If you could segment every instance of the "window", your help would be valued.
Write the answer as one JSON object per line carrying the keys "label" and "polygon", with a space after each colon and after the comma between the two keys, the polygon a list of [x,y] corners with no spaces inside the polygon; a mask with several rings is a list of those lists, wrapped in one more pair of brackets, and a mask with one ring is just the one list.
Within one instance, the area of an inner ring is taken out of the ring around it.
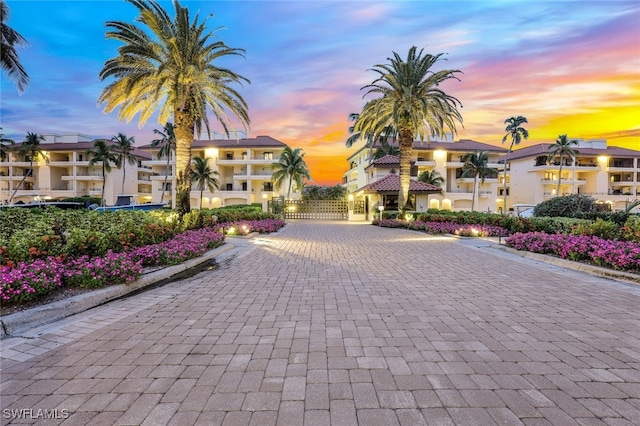
{"label": "window", "polygon": [[226,190],[231,191],[233,190],[233,184],[231,183],[227,183],[226,186]]}
{"label": "window", "polygon": [[229,160],[233,160],[233,153],[226,153],[226,159]]}
{"label": "window", "polygon": [[242,190],[245,191],[247,190],[247,182],[243,182],[242,185]]}
{"label": "window", "polygon": [[263,155],[264,160],[273,160],[273,152],[265,152]]}
{"label": "window", "polygon": [[273,191],[273,187],[272,182],[264,182],[263,185],[263,191]]}
{"label": "window", "polygon": [[242,152],[241,156],[242,158],[242,160],[246,160],[248,159],[248,155],[247,152]]}

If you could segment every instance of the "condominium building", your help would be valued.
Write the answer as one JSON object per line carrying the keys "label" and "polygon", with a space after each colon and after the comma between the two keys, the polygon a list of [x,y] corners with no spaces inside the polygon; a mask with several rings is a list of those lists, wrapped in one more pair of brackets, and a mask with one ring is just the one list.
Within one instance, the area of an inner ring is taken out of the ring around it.
{"label": "condominium building", "polygon": [[[431,140],[431,142],[414,142],[412,156],[411,178],[414,182],[422,171],[439,172],[444,180],[438,191],[414,184],[416,191],[410,190],[409,201],[411,207],[417,211],[425,211],[430,208],[437,208],[455,210],[470,210],[473,203],[475,211],[498,211],[500,185],[502,180],[501,175],[483,180],[478,179],[478,187],[474,192],[474,179],[470,177],[462,177],[464,163],[462,159],[466,154],[481,151],[486,152],[488,160],[487,167],[492,168],[499,172],[504,169],[499,160],[506,152],[505,148],[465,139],[455,142],[449,133],[445,138]],[[382,186],[386,190],[376,192],[371,189],[379,186],[374,184],[383,179],[389,174],[399,174],[399,157],[389,156],[369,161],[377,146],[372,150],[364,145],[348,158],[349,169],[344,173],[342,183],[346,186],[351,200],[364,202],[366,214],[370,218],[375,209],[381,206],[385,210],[397,210],[397,199],[399,187],[399,178],[394,186],[387,182]],[[389,142],[396,147],[397,142]]]}
{"label": "condominium building", "polygon": [[[43,154],[33,159],[19,155],[21,143],[17,143],[8,150],[8,158],[0,163],[0,203],[29,202],[35,200],[58,200],[70,197],[89,196],[100,197],[103,184],[102,163],[90,165],[91,155],[87,153],[93,146],[94,140],[90,136],[77,133],[67,133],[63,134],[43,134],[44,140],[39,143]],[[107,204],[112,204],[118,194],[136,194],[136,201],[142,203],[151,201],[151,168],[142,164],[143,160],[149,158],[149,154],[135,149],[134,154],[138,160],[135,165],[126,164],[123,168],[112,167],[111,171],[104,177],[105,189],[104,197]],[[123,174],[125,178],[123,189]]]}
{"label": "condominium building", "polygon": [[[423,171],[437,171],[445,180],[439,193],[416,191],[409,204],[417,211],[423,211],[430,207],[457,211],[470,210],[473,197],[473,178],[462,178],[463,155],[476,151],[485,151],[488,155],[488,166],[499,172],[495,178],[487,179],[477,187],[474,210],[498,212],[515,210],[519,206],[532,206],[558,195],[579,194],[590,195],[598,201],[610,204],[613,210],[623,210],[640,195],[640,151],[610,146],[603,140],[568,139],[577,141],[577,145],[571,146],[579,153],[573,158],[565,156],[561,165],[559,156],[549,159],[549,149],[553,141],[514,150],[508,156],[508,167],[506,177],[506,210],[504,206],[504,165],[506,148],[467,140],[453,141],[449,135],[445,140],[437,140],[430,143],[414,142],[411,172],[413,181]],[[343,181],[352,199],[365,201],[365,210],[373,211],[379,206],[386,210],[396,208],[399,183],[392,187],[388,183],[384,185],[386,192],[371,192],[372,185],[389,175],[399,173],[399,157],[389,156],[377,160],[369,161],[372,151],[366,147],[362,147],[349,157],[349,170],[343,175]]]}
{"label": "condominium building", "polygon": [[[9,152],[8,159],[0,163],[0,203],[6,204],[11,197],[13,202],[29,202],[35,199],[44,200],[55,200],[86,195],[100,197],[103,182],[101,162],[90,166],[91,155],[87,153],[93,146],[94,140],[89,136],[76,133],[63,134],[43,134],[45,139],[40,145],[44,155],[38,157],[31,163],[30,159],[21,157],[18,152],[21,143],[15,144]],[[213,176],[218,180],[220,188],[211,193],[207,187],[201,192],[196,183],[192,184],[191,207],[217,207],[238,204],[261,203],[266,210],[270,198],[288,194],[288,188],[286,183],[278,191],[273,185],[271,179],[273,172],[271,165],[278,161],[281,153],[287,145],[269,136],[259,136],[255,138],[223,139],[221,135],[214,133],[214,139],[194,140],[192,144],[192,157],[198,156],[208,159],[211,170],[219,174]],[[132,194],[137,203],[164,202],[170,205],[175,198],[175,158],[158,157],[159,148],[145,145],[135,149],[134,154],[138,160],[135,165],[124,164],[122,168],[112,167],[105,177],[105,204],[114,204],[117,194]],[[294,187],[290,194],[292,198],[299,198],[299,190]],[[123,189],[123,174],[125,178]]]}
{"label": "condominium building", "polygon": [[[213,132],[213,139],[197,139],[192,142],[192,157],[206,158],[211,170],[218,173],[215,177],[219,183],[219,189],[211,192],[205,186],[200,199],[200,191],[196,184],[192,184],[191,207],[213,208],[230,205],[260,203],[266,211],[269,199],[288,194],[287,182],[279,190],[274,187],[271,179],[273,173],[272,164],[278,162],[280,155],[287,145],[269,136],[258,136],[254,138],[248,138],[243,134],[239,134],[237,138],[230,138]],[[164,202],[175,199],[175,158],[158,157],[159,147],[145,146],[140,147],[150,155],[150,159],[143,161],[143,165],[152,169],[151,184],[154,202],[160,202],[164,191]],[[299,198],[300,194],[299,189],[294,187],[290,194],[292,198]],[[167,175],[167,183],[163,190],[164,182]]]}
{"label": "condominium building", "polygon": [[610,204],[614,210],[626,209],[627,204],[640,196],[640,151],[616,147],[607,145],[607,140],[590,140],[567,138],[579,142],[571,147],[579,152],[574,158],[569,158],[565,155],[561,165],[559,155],[548,161],[549,147],[552,143],[539,144],[515,150],[508,155],[509,169],[509,191],[507,204],[511,209],[514,205],[525,204],[537,204],[557,195],[578,194],[590,195],[598,201]]}

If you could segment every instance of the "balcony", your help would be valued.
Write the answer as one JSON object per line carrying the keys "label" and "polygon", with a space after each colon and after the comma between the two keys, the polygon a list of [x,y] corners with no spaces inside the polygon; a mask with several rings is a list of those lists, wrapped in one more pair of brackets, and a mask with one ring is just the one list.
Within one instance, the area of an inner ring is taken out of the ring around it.
{"label": "balcony", "polygon": [[[560,182],[561,185],[585,185],[588,181],[580,179],[562,178]],[[544,185],[556,185],[556,187],[558,183],[558,179],[553,179],[543,178],[539,181]]]}
{"label": "balcony", "polygon": [[242,181],[247,180],[271,180],[272,175],[273,174],[264,172],[262,173],[258,173],[246,174],[246,172],[234,172],[233,176],[234,180],[238,180]]}
{"label": "balcony", "polygon": [[103,181],[102,174],[77,174],[75,175],[63,175],[61,176],[61,180],[66,181],[74,181],[72,180],[81,181]]}
{"label": "balcony", "polygon": [[419,159],[415,161],[415,166],[420,167],[435,167],[436,165],[436,161],[434,160],[423,160]]}

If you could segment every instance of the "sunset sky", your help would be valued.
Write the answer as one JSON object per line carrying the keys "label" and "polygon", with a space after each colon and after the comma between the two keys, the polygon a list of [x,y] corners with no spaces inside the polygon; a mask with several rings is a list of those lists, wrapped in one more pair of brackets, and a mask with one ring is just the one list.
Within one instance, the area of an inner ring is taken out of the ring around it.
{"label": "sunset sky", "polygon": [[[208,22],[209,28],[226,27],[216,33],[228,46],[246,49],[246,58],[232,57],[222,64],[251,80],[251,84],[237,88],[250,106],[250,137],[267,134],[293,147],[303,147],[315,185],[336,185],[348,166],[346,159],[358,148],[345,148],[350,113],[359,112],[366,101],[361,87],[373,81],[377,74],[369,70],[374,64],[386,63],[394,50],[404,57],[413,44],[431,54],[446,53],[446,61],[440,61],[435,69],[461,69],[460,82],[449,82],[444,89],[461,101],[464,124],[457,136],[500,146],[506,117],[526,115],[531,138],[524,145],[553,142],[561,133],[573,138],[606,138],[609,145],[640,149],[640,2],[634,1],[302,1],[262,1],[183,1],[194,15],[199,10],[201,19],[213,13]],[[117,55],[118,42],[105,39],[105,20],[134,21],[138,9],[124,1],[45,1],[9,0],[9,25],[27,39],[31,46],[18,51],[31,82],[22,96],[3,74],[1,83],[0,122],[4,135],[20,142],[26,133],[78,133],[109,138],[121,131],[136,138],[137,145],[147,144],[154,138],[153,129],[162,128],[154,116],[140,129],[137,120],[127,123],[118,121],[116,112],[106,115],[96,99],[106,84],[97,77],[106,60]],[[163,5],[173,14],[173,3],[162,1]]]}

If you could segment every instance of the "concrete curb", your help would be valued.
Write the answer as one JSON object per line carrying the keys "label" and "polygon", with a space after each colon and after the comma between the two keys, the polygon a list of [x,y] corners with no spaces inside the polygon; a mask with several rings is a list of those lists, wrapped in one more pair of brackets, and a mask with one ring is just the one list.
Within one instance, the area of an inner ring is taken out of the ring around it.
{"label": "concrete curb", "polygon": [[614,270],[564,259],[544,254],[516,250],[512,248],[503,245],[493,244],[491,248],[502,250],[529,259],[554,265],[565,268],[583,272],[602,277],[616,280],[631,284],[640,286],[640,275],[627,272]]}
{"label": "concrete curb", "polygon": [[10,336],[27,329],[63,319],[70,316],[101,305],[118,298],[125,296],[130,293],[172,277],[233,249],[234,245],[229,243],[225,244],[198,257],[177,265],[165,267],[143,274],[139,279],[132,283],[115,285],[75,296],[56,302],[8,315],[0,318],[0,337]]}

